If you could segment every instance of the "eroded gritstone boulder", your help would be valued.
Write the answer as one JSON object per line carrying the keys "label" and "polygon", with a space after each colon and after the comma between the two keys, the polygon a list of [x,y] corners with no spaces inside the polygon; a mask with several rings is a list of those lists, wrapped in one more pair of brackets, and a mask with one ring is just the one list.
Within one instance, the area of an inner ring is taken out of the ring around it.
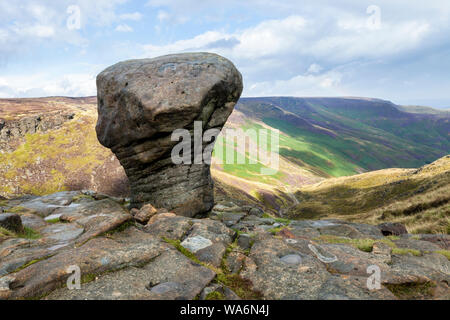
{"label": "eroded gritstone boulder", "polygon": [[[139,208],[147,202],[159,208],[165,208],[179,215],[190,216],[209,211],[213,205],[213,186],[209,163],[194,161],[194,155],[200,153],[211,154],[214,139],[207,138],[194,145],[194,126],[199,121],[203,132],[209,129],[221,129],[232,111],[242,92],[242,76],[230,61],[216,54],[204,53],[184,53],[148,59],[124,61],[114,65],[101,72],[97,78],[98,100],[98,119],[96,130],[100,143],[113,151],[124,168],[130,181],[131,191],[131,207]],[[187,144],[192,145],[190,160],[176,165],[171,158],[172,149],[182,140],[172,141],[172,132],[177,129],[187,129],[191,137]],[[201,146],[201,150],[195,147]]]}

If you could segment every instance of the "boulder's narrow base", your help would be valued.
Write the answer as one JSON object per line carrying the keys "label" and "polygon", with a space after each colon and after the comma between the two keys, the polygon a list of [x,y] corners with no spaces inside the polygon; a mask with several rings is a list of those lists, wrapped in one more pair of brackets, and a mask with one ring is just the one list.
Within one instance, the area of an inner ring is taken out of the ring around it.
{"label": "boulder's narrow base", "polygon": [[132,196],[130,207],[135,208],[141,208],[145,203],[150,203],[156,207],[161,208],[165,208],[179,215],[190,217],[210,211],[214,204],[213,189],[213,181],[210,174],[210,166],[205,164],[177,165],[172,164],[148,175],[141,175],[137,178],[130,179]]}

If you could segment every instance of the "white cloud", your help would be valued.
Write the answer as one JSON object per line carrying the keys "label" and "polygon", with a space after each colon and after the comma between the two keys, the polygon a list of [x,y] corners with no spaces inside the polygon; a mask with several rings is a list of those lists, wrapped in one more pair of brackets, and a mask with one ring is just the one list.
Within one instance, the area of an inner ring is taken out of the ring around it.
{"label": "white cloud", "polygon": [[21,36],[28,36],[40,38],[49,38],[54,36],[55,34],[55,30],[52,26],[44,25],[31,25],[33,26],[14,27],[13,26],[12,31],[14,31],[16,35]]}
{"label": "white cloud", "polygon": [[67,21],[70,15],[67,11],[68,6],[75,5],[80,9],[81,26],[80,30],[84,30],[89,26],[108,26],[120,20],[130,20],[137,21],[143,16],[137,12],[118,15],[116,12],[117,7],[128,0],[80,0],[76,1],[70,0],[61,0],[57,1],[47,0],[35,1],[37,0],[24,0],[19,4],[7,1],[0,1],[0,21],[8,21],[10,24],[0,25],[0,41],[9,44],[8,50],[0,47],[0,54],[4,51],[10,52],[14,50],[18,52],[25,46],[30,45],[41,39],[84,46],[88,40],[83,38],[78,30],[68,30],[67,25]]}
{"label": "white cloud", "polygon": [[47,74],[39,74],[19,76],[14,76],[0,77],[0,97],[32,97],[55,96],[91,96],[96,94],[96,90],[95,75],[91,74],[75,73],[73,74],[67,74],[59,77],[55,77]]}
{"label": "white cloud", "polygon": [[[423,45],[432,31],[428,23],[414,20],[395,23],[384,23],[379,30],[368,30],[363,21],[349,19],[346,23],[337,20],[331,25],[322,21],[295,15],[281,19],[264,21],[252,27],[234,32],[226,32],[222,30],[208,31],[191,38],[172,42],[165,45],[143,45],[146,58],[171,53],[193,51],[204,51],[215,52],[231,59],[244,74],[246,81],[243,94],[250,95],[289,94],[326,92],[330,94],[337,92],[342,79],[342,71],[347,69],[346,65],[358,59],[367,59],[375,61],[379,59],[391,59]],[[261,80],[261,75],[266,78]]]}
{"label": "white cloud", "polygon": [[169,14],[165,11],[163,10],[159,10],[157,15],[157,19],[161,22],[168,20],[170,18]]}
{"label": "white cloud", "polygon": [[309,73],[319,73],[323,68],[319,65],[315,63],[314,63],[310,65],[307,71]]}
{"label": "white cloud", "polygon": [[116,31],[121,32],[132,32],[133,30],[133,28],[126,24],[122,24],[118,25],[115,29]]}
{"label": "white cloud", "polygon": [[[409,50],[421,44],[431,32],[430,24],[424,22],[416,21],[402,22],[397,24],[385,23],[380,30],[372,31],[367,30],[362,24],[343,24],[339,22],[328,32],[324,32],[324,27],[320,21],[308,20],[300,16],[290,16],[283,19],[264,21],[255,26],[233,33],[229,33],[221,31],[209,31],[189,39],[181,40],[165,45],[145,45],[144,48],[147,55],[153,56],[165,53],[206,48],[226,54],[232,58],[241,59],[252,59],[270,56],[278,56],[281,60],[286,55],[318,57],[322,60],[346,62],[361,56],[375,58],[395,54]],[[237,40],[236,45],[231,48],[214,48],[213,43],[222,40],[228,40],[233,38]],[[165,19],[165,15],[161,15],[160,19]]]}
{"label": "white cloud", "polygon": [[260,82],[256,82],[250,85],[246,91],[245,96],[275,96],[279,95],[290,96],[325,96],[348,95],[345,89],[340,86],[342,74],[336,71],[331,71],[321,75],[314,75],[310,74],[302,75],[298,75],[286,80],[277,80]]}
{"label": "white cloud", "polygon": [[122,20],[128,20],[137,21],[141,20],[143,16],[142,14],[138,12],[133,12],[135,13],[127,13],[119,15],[119,18]]}
{"label": "white cloud", "polygon": [[[192,51],[216,52],[232,60],[243,74],[245,95],[307,95],[358,94],[389,98],[388,92],[406,97],[421,97],[425,91],[432,96],[442,97],[450,84],[446,72],[450,63],[447,58],[450,45],[450,0],[434,0],[430,3],[417,0],[358,0],[309,0],[305,1],[291,0],[278,1],[274,0],[229,0],[218,5],[207,0],[148,0],[149,10],[156,16],[153,21],[143,19],[143,12],[128,0],[22,0],[19,4],[9,1],[0,1],[0,67],[15,62],[21,68],[33,61],[35,55],[21,54],[25,48],[41,57],[47,54],[46,50],[67,50],[69,58],[69,52],[77,52],[89,63],[98,58],[107,65],[122,59],[157,56],[169,53]],[[45,74],[31,82],[24,77],[15,83],[8,77],[8,84],[0,84],[2,96],[7,92],[16,95],[20,92],[27,95],[38,92],[43,94],[61,89],[61,94],[90,91],[63,80],[62,76],[51,78]],[[77,4],[81,9],[81,30],[66,30],[67,6]],[[381,19],[378,28],[369,28],[367,7],[373,3],[380,7]],[[124,41],[125,35],[107,31],[131,32],[136,21],[150,31],[142,34],[135,32],[130,40]],[[68,59],[65,65],[52,65],[53,69],[68,72],[73,62]],[[95,41],[95,53],[88,45],[90,41]],[[415,84],[410,86],[403,85],[405,79]],[[80,46],[75,50],[70,45]],[[48,65],[41,68],[47,71]]]}

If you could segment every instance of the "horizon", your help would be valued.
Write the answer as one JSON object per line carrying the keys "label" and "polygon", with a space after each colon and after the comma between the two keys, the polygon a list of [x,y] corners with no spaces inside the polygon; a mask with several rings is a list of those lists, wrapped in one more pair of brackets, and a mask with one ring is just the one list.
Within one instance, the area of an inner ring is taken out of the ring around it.
{"label": "horizon", "polygon": [[300,4],[295,1],[251,0],[244,3],[233,0],[225,4],[219,9],[205,1],[179,0],[122,0],[76,1],[27,0],[20,4],[1,2],[0,8],[0,98],[31,98],[56,96],[83,97],[96,95],[95,76],[105,68],[120,61],[141,58],[150,58],[166,54],[194,51],[205,51],[219,54],[231,60],[242,73],[244,80],[243,97],[289,96],[294,97],[368,97],[390,101],[398,105],[423,106],[439,109],[450,109],[450,99],[448,95],[450,62],[447,58],[450,52],[450,2],[437,0],[431,5],[416,1],[359,1],[357,5],[348,0],[336,4],[332,0],[304,1]]}
{"label": "horizon", "polygon": [[[443,110],[450,109],[450,107],[442,106],[444,107],[435,107],[426,105],[410,104],[398,104],[393,101],[380,98],[372,97],[345,96],[290,96],[275,95],[271,96],[241,96],[239,100],[242,99],[247,99],[270,98],[283,98],[306,99],[352,99],[379,100],[392,103],[397,106],[410,107],[420,107],[431,108],[437,110]],[[80,99],[93,98],[97,98],[97,95],[81,96],[72,96],[50,95],[52,96],[18,97],[0,97],[0,100],[28,99],[38,99],[57,98]]]}

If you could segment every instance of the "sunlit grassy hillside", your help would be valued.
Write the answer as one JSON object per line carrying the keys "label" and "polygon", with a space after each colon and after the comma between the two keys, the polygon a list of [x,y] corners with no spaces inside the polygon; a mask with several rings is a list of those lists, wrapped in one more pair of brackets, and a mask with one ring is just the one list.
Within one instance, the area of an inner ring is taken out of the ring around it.
{"label": "sunlit grassy hillside", "polygon": [[446,156],[430,164],[418,169],[387,169],[346,177],[325,180],[317,184],[303,187],[295,194],[300,203],[290,209],[289,216],[296,219],[307,218],[318,218],[331,217],[370,223],[379,223],[387,221],[395,221],[404,223],[410,232],[423,233],[450,233],[450,156]]}

